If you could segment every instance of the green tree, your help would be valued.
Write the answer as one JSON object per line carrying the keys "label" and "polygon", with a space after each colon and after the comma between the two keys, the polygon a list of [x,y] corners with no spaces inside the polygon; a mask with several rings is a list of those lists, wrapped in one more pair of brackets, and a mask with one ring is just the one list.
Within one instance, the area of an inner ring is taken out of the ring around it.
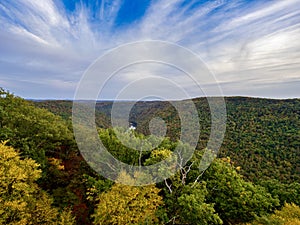
{"label": "green tree", "polygon": [[[171,160],[166,161],[170,166],[177,167],[179,171],[174,176],[171,176],[170,172],[164,170],[160,170],[159,173],[166,177],[171,177],[164,180],[164,192],[165,190],[164,201],[166,206],[165,208],[168,219],[163,218],[164,222],[169,222],[173,224],[197,224],[201,225],[212,224],[222,224],[222,221],[214,209],[214,204],[207,203],[206,198],[208,194],[205,182],[197,182],[197,179],[200,174],[199,170],[197,167],[198,157],[201,158],[199,152],[196,152],[190,161],[185,165],[183,165],[184,162],[183,157],[189,147],[178,142],[178,151],[175,158],[169,158],[172,154],[172,151],[164,148],[158,149],[152,151],[150,157],[146,160],[146,164],[153,164],[168,158]],[[189,177],[190,173],[195,176],[194,181]]]}
{"label": "green tree", "polygon": [[273,197],[278,197],[280,201],[280,206],[284,206],[285,203],[295,203],[296,205],[300,205],[300,183],[295,182],[288,184],[281,183],[281,182],[275,179],[271,179],[267,180],[264,180],[259,182],[260,185],[266,188],[268,192],[272,194]]}
{"label": "green tree", "polygon": [[215,208],[223,221],[230,224],[230,223],[245,222],[251,221],[258,216],[265,215],[273,211],[279,204],[279,200],[273,197],[262,187],[246,181],[239,175],[234,167],[230,162],[230,159],[218,159],[213,162],[211,166],[207,169],[202,178],[207,182],[208,198],[209,202],[215,203]]}
{"label": "green tree", "polygon": [[[66,170],[60,168],[67,163],[65,162],[71,158],[74,165],[74,159],[78,158],[78,153],[73,136],[66,122],[60,117],[55,115],[44,109],[35,108],[32,103],[16,96],[0,88],[0,141],[6,141],[7,145],[11,146],[19,152],[22,157],[34,159],[40,166],[38,167],[42,170],[41,176],[38,180],[39,186],[53,195],[54,199],[54,204],[60,207],[61,209],[74,203],[73,199],[64,200],[68,196],[75,195],[65,188],[71,183],[70,180],[74,180],[74,173],[79,173],[78,168],[76,172],[68,166]],[[58,190],[62,190],[63,195],[57,196]]]}
{"label": "green tree", "polygon": [[179,196],[177,200],[178,208],[178,221],[176,221],[176,224],[190,224],[207,225],[220,224],[224,224],[220,218],[216,212],[215,213],[214,205],[206,203],[206,197],[208,193],[205,182],[200,184],[198,183],[194,185],[193,184],[185,185]]}
{"label": "green tree", "polygon": [[67,154],[70,149],[72,149],[74,142],[73,136],[68,127],[65,121],[63,121],[61,117],[55,115],[44,109],[40,109],[35,107],[27,101],[7,92],[0,88],[0,141],[8,141],[7,144],[19,150],[22,155],[30,157],[40,164],[43,169],[47,164],[47,160],[46,156],[55,156],[60,155],[63,153]]}

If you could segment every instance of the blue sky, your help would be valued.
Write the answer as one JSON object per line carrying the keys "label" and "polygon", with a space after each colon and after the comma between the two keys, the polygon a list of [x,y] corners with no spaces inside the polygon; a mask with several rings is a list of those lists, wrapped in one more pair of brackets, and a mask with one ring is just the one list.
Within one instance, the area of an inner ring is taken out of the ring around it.
{"label": "blue sky", "polygon": [[[160,40],[175,43],[189,49],[198,55],[215,75],[217,81],[225,96],[253,96],[273,98],[300,98],[300,0],[259,0],[255,1],[231,0],[204,1],[182,0],[72,0],[0,0],[0,86],[24,98],[53,99],[72,99],[78,84],[84,72],[92,62],[109,50],[123,44],[131,42],[147,40]],[[107,86],[107,92],[102,97],[110,99],[114,98],[113,92],[117,92],[122,86],[144,76],[152,74],[156,76],[167,74],[167,78],[186,86],[187,89],[193,89],[187,81],[175,71],[140,66],[124,72],[123,79],[112,79]],[[192,98],[202,94],[195,92]]]}

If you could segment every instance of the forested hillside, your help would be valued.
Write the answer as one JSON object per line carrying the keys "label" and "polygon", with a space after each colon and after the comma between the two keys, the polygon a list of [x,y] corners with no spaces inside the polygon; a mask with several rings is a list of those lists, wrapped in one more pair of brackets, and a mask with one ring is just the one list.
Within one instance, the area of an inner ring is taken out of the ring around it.
{"label": "forested hillside", "polygon": [[[241,172],[248,179],[256,182],[262,179],[273,178],[285,183],[295,181],[300,182],[300,109],[300,99],[283,100],[261,99],[241,97],[225,97],[227,110],[227,123],[225,139],[219,153],[219,157],[229,157],[236,165],[241,167]],[[142,101],[135,104],[131,111],[130,120],[137,122],[137,131],[146,135],[149,135],[149,121],[156,117],[162,117],[166,122],[168,127],[167,134],[174,142],[179,138],[180,132],[180,120],[175,108],[170,103],[157,101],[149,102]],[[205,98],[193,99],[199,113],[201,131],[198,145],[198,149],[203,149],[206,145],[210,132],[210,112],[208,103]],[[35,102],[36,106],[46,108],[56,114],[71,117],[72,103],[61,101],[47,101],[43,102]],[[104,121],[101,126],[105,128],[110,127],[110,113],[113,102],[98,102],[96,105],[96,112],[101,115],[97,121]],[[123,102],[116,104],[127,104]],[[119,117],[122,118],[122,112]]]}
{"label": "forested hillside", "polygon": [[[29,102],[0,89],[0,224],[181,224],[263,224],[300,224],[300,185],[298,181],[299,173],[297,169],[299,154],[297,140],[299,133],[299,100],[280,101],[259,99],[235,98],[226,99],[228,110],[228,128],[219,158],[214,160],[205,172],[198,171],[209,130],[209,111],[205,99],[195,99],[201,120],[201,139],[193,157],[184,165],[181,160],[182,155],[179,151],[172,160],[167,163],[180,169],[177,173],[156,184],[145,186],[136,186],[142,181],[135,178],[148,179],[142,174],[130,176],[130,171],[120,170],[115,181],[109,180],[94,172],[81,156],[73,136],[70,118],[71,102]],[[119,128],[120,135],[129,143],[135,142],[136,146],[161,143],[153,149],[142,154],[122,144],[113,129],[109,128],[109,120],[98,129],[99,137],[111,154],[125,163],[133,165],[151,165],[166,159],[173,153],[175,148],[182,148],[182,152],[191,147],[176,141],[178,118],[171,105],[163,102],[142,103],[137,104],[133,110],[131,119],[137,121],[138,125],[137,131]],[[155,114],[168,119],[169,138],[148,136],[149,130],[145,128],[148,122]],[[104,118],[109,117],[110,104],[106,102],[97,104],[98,115]],[[283,177],[277,176],[274,170],[281,171],[282,164],[288,161],[293,168],[282,170]],[[57,115],[37,106],[47,107]],[[265,162],[271,166],[257,167]],[[166,176],[170,171],[159,171]],[[134,186],[122,185],[123,181]],[[262,152],[254,152],[259,148]],[[274,179],[259,179],[269,177]]]}

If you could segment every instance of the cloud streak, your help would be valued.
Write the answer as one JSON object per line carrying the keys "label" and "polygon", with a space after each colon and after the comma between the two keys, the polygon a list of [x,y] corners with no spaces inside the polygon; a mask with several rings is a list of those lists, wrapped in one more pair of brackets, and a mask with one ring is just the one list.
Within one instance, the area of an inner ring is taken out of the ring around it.
{"label": "cloud streak", "polygon": [[[228,1],[194,1],[172,0],[168,1],[160,0],[151,1],[147,7],[144,14],[130,22],[123,21],[123,26],[118,26],[116,21],[126,1],[117,0],[113,1],[97,1],[92,5],[79,0],[72,10],[58,0],[20,0],[18,1],[1,1],[0,6],[0,84],[14,92],[28,98],[72,98],[77,84],[86,68],[98,57],[110,49],[125,43],[144,40],[162,40],[172,42],[188,48],[200,56],[207,65],[214,73],[222,88],[225,95],[246,95],[277,98],[300,97],[295,84],[299,84],[300,80],[300,5],[300,0],[270,1],[244,1],[240,0]],[[114,83],[110,84],[110,88],[119,88],[121,84],[132,81],[132,77],[141,76],[147,76],[154,68],[138,67],[138,71],[132,71],[132,75],[127,71],[122,80],[114,79]],[[171,74],[166,72],[166,78],[176,80],[186,87],[192,89],[194,85],[178,73]]]}

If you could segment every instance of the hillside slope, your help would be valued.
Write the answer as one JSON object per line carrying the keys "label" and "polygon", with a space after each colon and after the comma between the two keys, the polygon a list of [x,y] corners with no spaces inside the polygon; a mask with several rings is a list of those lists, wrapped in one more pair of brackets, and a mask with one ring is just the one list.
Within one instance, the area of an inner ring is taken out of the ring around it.
{"label": "hillside slope", "polygon": [[[224,141],[219,152],[219,157],[230,157],[236,166],[241,166],[241,173],[246,176],[249,180],[256,181],[267,178],[274,178],[283,182],[300,181],[300,153],[299,148],[300,144],[299,140],[300,134],[300,99],[282,100],[237,97],[225,98],[227,110],[227,128]],[[147,102],[143,101],[135,104],[131,111],[129,120],[137,122],[137,130],[142,133],[149,134],[149,123],[153,118],[158,117],[164,119],[168,126],[167,135],[172,139],[178,139],[180,134],[180,119],[175,109],[171,103],[159,101]],[[201,130],[201,133],[199,138],[198,149],[203,149],[206,145],[210,132],[210,114],[208,102],[205,98],[198,98],[193,100],[198,110]],[[57,101],[49,101],[45,102],[35,102],[36,106],[46,108],[59,115],[66,115],[70,116],[71,112],[71,102]],[[97,102],[96,109],[97,124],[106,127],[110,127],[110,113],[113,102]],[[126,102],[116,103],[123,104],[126,108]],[[121,111],[119,117],[123,116]]]}

